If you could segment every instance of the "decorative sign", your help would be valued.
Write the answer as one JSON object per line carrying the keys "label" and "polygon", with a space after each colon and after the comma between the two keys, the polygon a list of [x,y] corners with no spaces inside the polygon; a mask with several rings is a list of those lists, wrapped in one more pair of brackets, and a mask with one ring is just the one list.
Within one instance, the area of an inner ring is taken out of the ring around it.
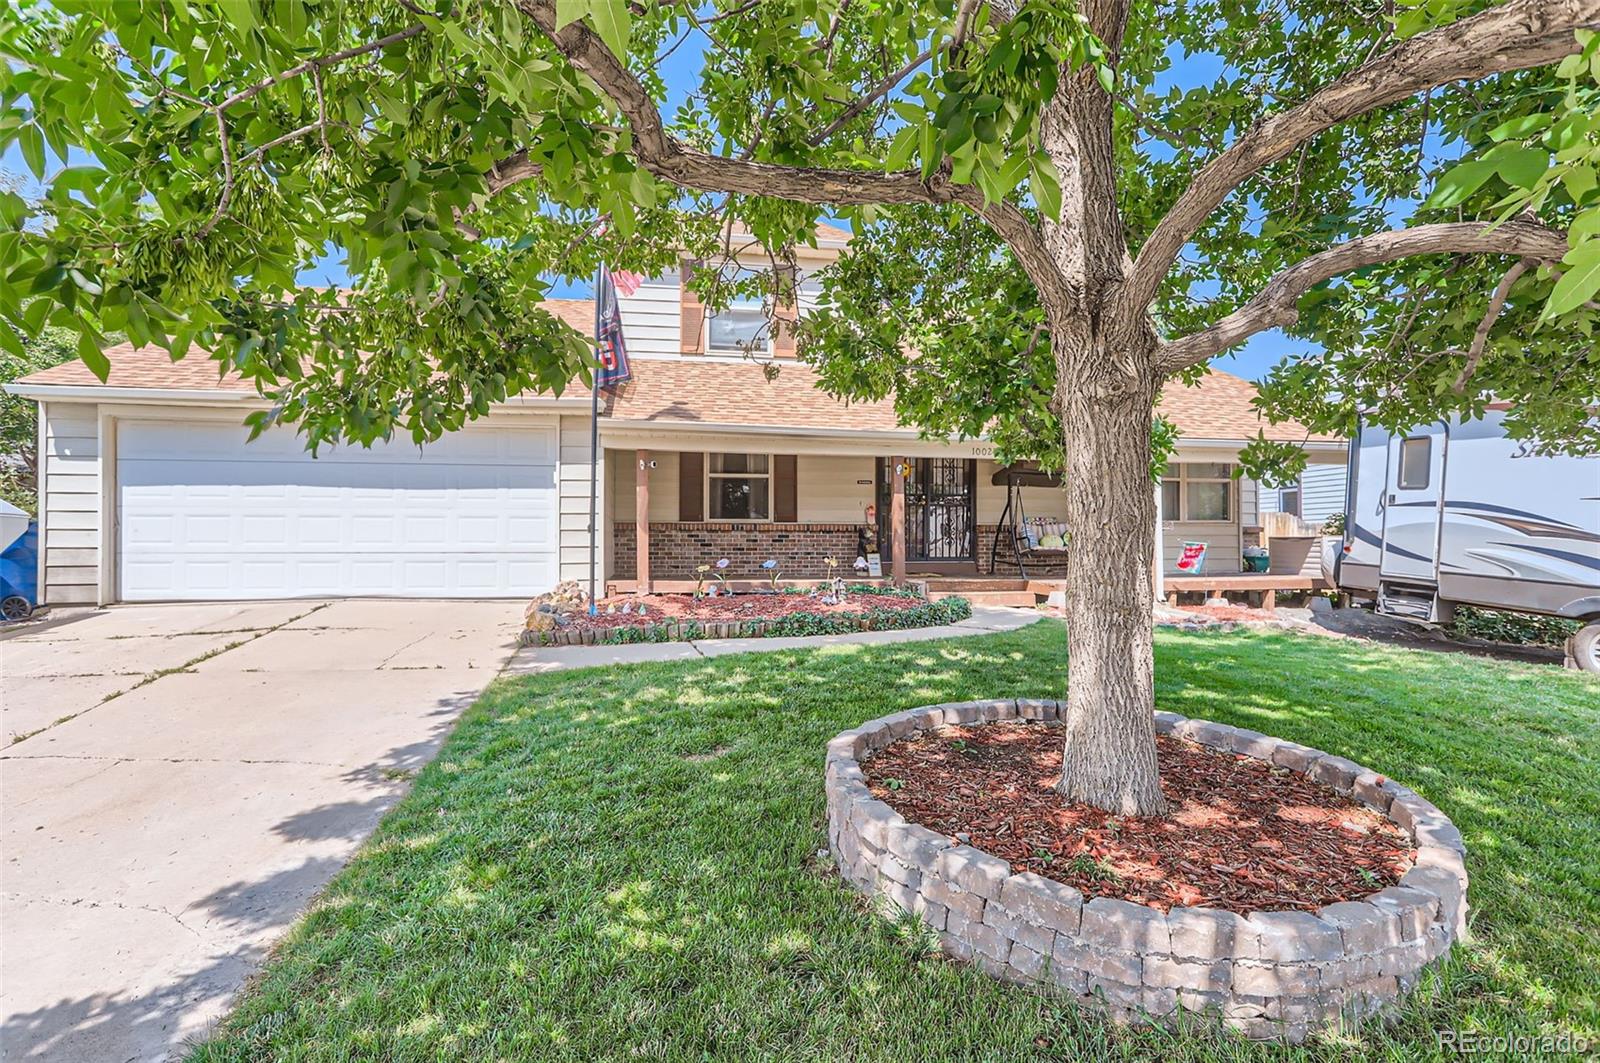
{"label": "decorative sign", "polygon": [[867,554],[868,570],[870,578],[881,578],[883,573],[882,565],[881,554],[875,552]]}
{"label": "decorative sign", "polygon": [[1207,550],[1207,543],[1203,542],[1185,541],[1182,545],[1180,556],[1175,566],[1178,571],[1187,574],[1196,575],[1201,573]]}

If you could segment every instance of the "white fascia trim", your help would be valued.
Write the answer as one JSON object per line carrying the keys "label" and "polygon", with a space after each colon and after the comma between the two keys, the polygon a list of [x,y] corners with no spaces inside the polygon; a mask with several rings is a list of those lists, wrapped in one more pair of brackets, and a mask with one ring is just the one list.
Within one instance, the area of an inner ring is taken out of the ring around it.
{"label": "white fascia trim", "polygon": [[51,401],[87,400],[104,401],[193,402],[215,403],[220,401],[233,402],[255,400],[260,401],[259,396],[250,393],[219,389],[173,389],[131,388],[100,385],[63,385],[11,383],[3,386],[8,392],[23,397]]}
{"label": "white fascia trim", "polygon": [[[64,385],[11,383],[3,385],[5,390],[21,397],[47,401],[88,401],[175,404],[196,404],[239,403],[265,405],[269,402],[257,393],[223,389],[204,389],[182,388],[167,389],[120,387],[101,385]],[[494,409],[505,411],[526,410],[543,411],[590,410],[590,397],[526,397],[516,396],[504,402],[494,404]]]}
{"label": "white fascia trim", "polygon": [[[1180,449],[1186,446],[1195,448],[1206,447],[1241,449],[1253,440],[1241,439],[1205,439],[1180,435],[1177,444]],[[1343,441],[1309,441],[1293,444],[1307,451],[1346,452],[1348,444]]]}
{"label": "white fascia trim", "polygon": [[986,442],[982,440],[961,440],[924,437],[915,430],[869,430],[796,426],[778,426],[729,423],[614,419],[603,416],[600,420],[601,435],[626,433],[630,435],[658,431],[673,433],[718,433],[797,436],[866,441],[939,443]]}

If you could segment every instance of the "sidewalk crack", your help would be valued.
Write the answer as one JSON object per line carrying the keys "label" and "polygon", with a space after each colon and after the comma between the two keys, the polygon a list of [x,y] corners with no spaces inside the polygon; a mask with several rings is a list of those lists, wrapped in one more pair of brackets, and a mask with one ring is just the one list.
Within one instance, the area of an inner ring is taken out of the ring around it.
{"label": "sidewalk crack", "polygon": [[201,654],[177,666],[158,670],[145,674],[126,689],[112,692],[90,707],[61,717],[44,726],[29,732],[15,736],[3,749],[8,751],[26,740],[86,714],[132,691],[155,682],[168,675],[180,673],[192,672],[197,665],[254,641],[327,607],[331,603],[323,602],[272,627],[257,630],[248,638],[235,641]]}

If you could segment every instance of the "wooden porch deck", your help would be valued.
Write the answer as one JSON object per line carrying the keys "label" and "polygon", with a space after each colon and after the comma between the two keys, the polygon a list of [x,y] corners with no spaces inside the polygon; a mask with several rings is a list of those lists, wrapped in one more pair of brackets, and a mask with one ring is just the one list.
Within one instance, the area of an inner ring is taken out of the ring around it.
{"label": "wooden porch deck", "polygon": [[[1051,593],[1066,590],[1066,579],[1027,579],[995,575],[950,575],[912,574],[907,582],[923,584],[931,600],[960,595],[976,604],[1030,606],[1048,598]],[[1195,576],[1164,576],[1163,584],[1168,604],[1176,606],[1178,594],[1194,592],[1207,594],[1260,593],[1262,609],[1273,609],[1278,591],[1310,592],[1331,589],[1331,584],[1321,577],[1295,573],[1285,574],[1221,573]],[[654,580],[651,589],[658,593],[689,593],[697,586],[693,580]],[[636,593],[638,586],[635,580],[610,580],[605,588],[608,595]],[[732,579],[729,586],[740,592],[765,586],[764,580]],[[824,581],[807,579],[783,579],[785,586],[815,586]],[[893,582],[887,579],[855,579],[852,574],[848,582],[881,585]]]}

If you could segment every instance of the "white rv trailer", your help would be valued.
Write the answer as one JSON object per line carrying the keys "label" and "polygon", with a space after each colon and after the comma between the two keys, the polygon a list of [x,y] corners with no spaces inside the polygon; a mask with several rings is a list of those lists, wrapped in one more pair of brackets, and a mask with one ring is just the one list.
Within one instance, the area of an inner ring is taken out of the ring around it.
{"label": "white rv trailer", "polygon": [[1354,597],[1374,601],[1377,612],[1428,622],[1447,622],[1457,604],[1559,616],[1587,622],[1568,647],[1578,666],[1600,673],[1600,457],[1538,456],[1527,442],[1509,439],[1504,430],[1504,409],[1492,409],[1481,419],[1435,423],[1401,434],[1363,424],[1350,445],[1344,544],[1324,558],[1325,576]]}

